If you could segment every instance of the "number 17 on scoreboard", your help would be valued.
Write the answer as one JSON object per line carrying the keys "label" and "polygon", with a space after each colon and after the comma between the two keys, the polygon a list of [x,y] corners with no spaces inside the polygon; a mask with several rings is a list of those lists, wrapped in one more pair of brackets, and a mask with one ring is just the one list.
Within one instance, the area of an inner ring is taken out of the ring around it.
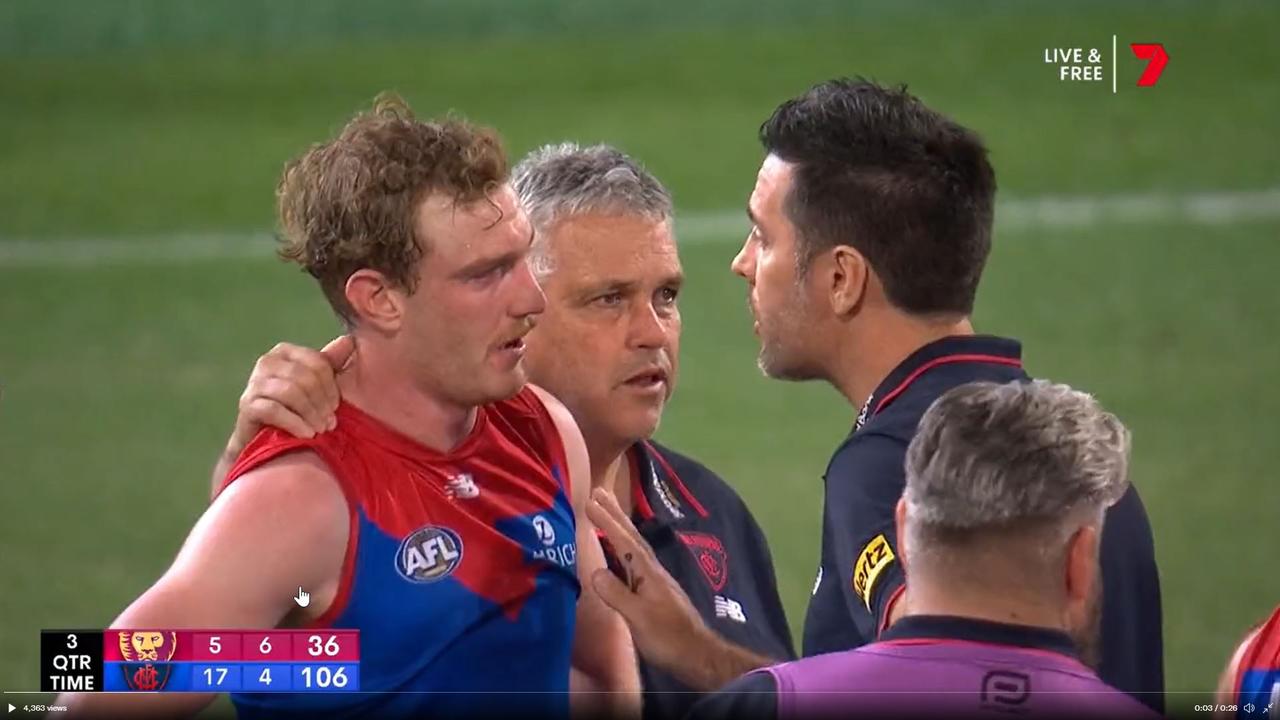
{"label": "number 17 on scoreboard", "polygon": [[58,691],[261,692],[350,692],[359,690],[359,632],[352,630],[300,630],[237,631],[219,630],[110,630],[102,631],[45,631],[42,635],[42,690]]}

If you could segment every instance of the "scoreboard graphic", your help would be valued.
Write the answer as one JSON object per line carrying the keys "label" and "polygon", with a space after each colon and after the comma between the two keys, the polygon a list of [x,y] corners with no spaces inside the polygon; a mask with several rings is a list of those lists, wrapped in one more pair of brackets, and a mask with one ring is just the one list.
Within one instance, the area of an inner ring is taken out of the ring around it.
{"label": "scoreboard graphic", "polygon": [[354,630],[211,630],[111,629],[107,630],[44,630],[41,639],[41,690],[51,692],[298,692],[302,693],[359,692],[359,632]]}

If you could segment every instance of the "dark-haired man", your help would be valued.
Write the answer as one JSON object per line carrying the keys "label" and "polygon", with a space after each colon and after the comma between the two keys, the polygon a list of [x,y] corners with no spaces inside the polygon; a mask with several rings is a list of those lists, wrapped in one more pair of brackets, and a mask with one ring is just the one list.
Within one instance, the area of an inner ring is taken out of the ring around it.
{"label": "dark-haired man", "polygon": [[[980,137],[926,106],[903,88],[887,88],[868,81],[842,79],[822,83],[778,107],[759,132],[766,153],[747,207],[753,227],[731,268],[748,282],[750,304],[761,345],[759,364],[766,376],[789,380],[826,380],[859,410],[852,431],[832,457],[826,473],[822,554],[805,625],[805,656],[857,647],[872,641],[908,609],[899,600],[906,580],[896,544],[894,509],[904,489],[904,455],[924,410],[947,390],[972,381],[1003,382],[1026,380],[1018,341],[974,334],[970,318],[981,273],[990,249],[996,182]],[[1103,589],[1101,648],[1081,648],[1088,660],[1098,660],[1101,678],[1158,710],[1163,706],[1162,638],[1159,586],[1150,526],[1137,492],[1131,487],[1109,511],[1102,545]],[[755,666],[751,655],[720,639],[699,638],[672,631],[679,598],[622,524],[607,497],[598,497],[587,509],[598,524],[633,555],[632,572],[644,580],[634,591],[606,576],[598,579],[601,596],[626,617],[639,646],[665,647],[662,656],[701,671],[707,683],[722,682]]]}

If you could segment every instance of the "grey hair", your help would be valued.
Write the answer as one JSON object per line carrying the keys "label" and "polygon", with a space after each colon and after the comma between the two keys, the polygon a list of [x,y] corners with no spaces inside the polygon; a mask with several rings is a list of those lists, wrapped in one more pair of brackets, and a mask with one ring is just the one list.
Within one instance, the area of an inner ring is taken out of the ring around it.
{"label": "grey hair", "polygon": [[586,213],[613,213],[639,216],[657,221],[669,221],[673,212],[672,198],[666,188],[636,161],[612,146],[601,144],[584,147],[568,142],[543,146],[531,152],[512,171],[512,184],[535,230],[532,258],[535,273],[543,277],[552,270],[550,257],[546,253],[546,233],[557,220]]}
{"label": "grey hair", "polygon": [[1004,384],[974,383],[955,388],[940,397],[926,412],[907,451],[905,500],[910,521],[947,534],[1030,525],[1064,525],[1080,520],[1100,523],[1106,508],[1118,501],[1128,488],[1129,431],[1115,416],[1105,411],[1093,397],[1063,384],[1035,381]]}

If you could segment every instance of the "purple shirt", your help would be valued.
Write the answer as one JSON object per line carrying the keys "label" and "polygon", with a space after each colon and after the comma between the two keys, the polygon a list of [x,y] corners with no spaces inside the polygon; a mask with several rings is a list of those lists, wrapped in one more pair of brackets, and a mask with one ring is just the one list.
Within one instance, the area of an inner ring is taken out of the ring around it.
{"label": "purple shirt", "polygon": [[898,715],[948,717],[977,717],[1042,716],[1155,718],[1159,716],[1135,699],[1103,683],[1094,672],[1077,659],[1071,640],[1063,633],[1049,629],[943,616],[908,616],[883,633],[881,641],[853,650],[826,654],[773,666],[742,677],[697,707],[690,717],[707,718],[726,716],[775,717],[786,720],[818,716],[879,717]]}

